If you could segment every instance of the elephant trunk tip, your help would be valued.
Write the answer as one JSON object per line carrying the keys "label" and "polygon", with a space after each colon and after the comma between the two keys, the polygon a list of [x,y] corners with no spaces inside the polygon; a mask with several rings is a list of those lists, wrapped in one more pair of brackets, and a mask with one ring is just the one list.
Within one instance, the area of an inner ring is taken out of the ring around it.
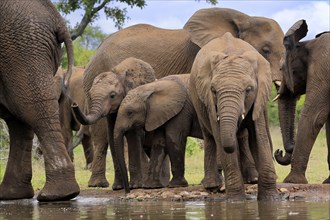
{"label": "elephant trunk tip", "polygon": [[284,151],[277,149],[274,154],[275,160],[281,165],[286,166],[291,164],[292,154],[287,152],[286,152],[284,156],[283,157],[283,152]]}

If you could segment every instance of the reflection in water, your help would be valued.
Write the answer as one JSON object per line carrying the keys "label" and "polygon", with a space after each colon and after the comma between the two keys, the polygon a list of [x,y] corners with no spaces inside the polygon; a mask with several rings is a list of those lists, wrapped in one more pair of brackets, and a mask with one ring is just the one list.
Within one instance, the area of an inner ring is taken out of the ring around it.
{"label": "reflection in water", "polygon": [[87,198],[77,197],[77,199],[66,202],[38,203],[35,199],[31,200],[0,201],[0,220],[15,219],[42,219],[49,220],[58,219],[62,220],[81,219],[160,219],[189,219],[193,220],[202,219],[222,219],[226,220],[247,219],[265,219],[269,220],[278,219],[297,219],[301,220],[314,219],[330,219],[330,202],[324,202],[289,201],[281,202],[260,202],[254,201],[238,202],[232,203],[221,201],[203,202],[205,201],[195,202],[179,202],[159,201],[135,202],[95,198]]}

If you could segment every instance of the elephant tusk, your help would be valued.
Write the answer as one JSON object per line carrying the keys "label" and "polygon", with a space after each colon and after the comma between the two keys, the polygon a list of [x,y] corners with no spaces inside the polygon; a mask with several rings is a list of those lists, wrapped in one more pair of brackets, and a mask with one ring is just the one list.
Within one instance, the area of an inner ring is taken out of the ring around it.
{"label": "elephant tusk", "polygon": [[243,113],[241,116],[242,120],[246,119],[245,118],[245,115]]}
{"label": "elephant tusk", "polygon": [[281,86],[281,81],[278,80],[273,83],[279,87]]}
{"label": "elephant tusk", "polygon": [[217,122],[221,121],[220,120],[220,116],[217,116]]}
{"label": "elephant tusk", "polygon": [[280,94],[276,94],[278,95],[272,100],[274,102],[278,100],[280,96]]}

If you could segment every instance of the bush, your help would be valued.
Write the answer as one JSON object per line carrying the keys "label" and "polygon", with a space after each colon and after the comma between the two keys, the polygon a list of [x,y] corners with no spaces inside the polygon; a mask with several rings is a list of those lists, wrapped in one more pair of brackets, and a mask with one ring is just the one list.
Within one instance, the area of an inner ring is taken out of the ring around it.
{"label": "bush", "polygon": [[201,148],[201,143],[202,141],[196,138],[188,137],[186,147],[186,156],[191,156],[196,153],[200,151],[202,147]]}

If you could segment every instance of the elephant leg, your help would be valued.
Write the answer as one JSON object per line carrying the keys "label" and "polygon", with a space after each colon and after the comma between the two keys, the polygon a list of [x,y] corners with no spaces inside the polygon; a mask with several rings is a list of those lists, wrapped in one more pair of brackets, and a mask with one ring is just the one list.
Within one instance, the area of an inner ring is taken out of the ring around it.
{"label": "elephant leg", "polygon": [[92,140],[90,136],[87,135],[83,135],[82,141],[82,145],[84,150],[84,154],[86,161],[86,169],[91,169],[92,164],[93,160],[94,153]]}
{"label": "elephant leg", "polygon": [[163,132],[156,132],[156,134],[154,134],[152,138],[152,142],[148,172],[147,180],[145,181],[144,182],[143,188],[162,188],[168,185],[162,185],[161,178],[162,172],[162,168],[166,154],[165,153],[165,138]]}
{"label": "elephant leg", "polygon": [[163,163],[161,167],[161,173],[160,180],[162,185],[164,186],[168,186],[170,179],[171,174],[170,173],[170,162],[169,155],[165,152],[164,151],[165,157],[163,161]]}
{"label": "elephant leg", "polygon": [[[207,132],[205,128],[201,126],[202,134],[203,132],[204,146],[204,177],[202,181],[204,188],[212,190],[217,190],[221,187],[222,183],[222,179],[218,167],[219,164],[217,160],[218,158],[221,162],[221,158],[218,157],[217,153],[217,149],[215,141],[212,135]],[[223,167],[222,162],[221,163],[221,167]]]}
{"label": "elephant leg", "polygon": [[267,115],[266,109],[259,117],[257,120],[253,121],[251,117],[249,117],[248,128],[250,148],[258,171],[258,191],[257,200],[279,200],[279,195],[276,186],[276,179],[277,177],[273,161],[272,154],[272,142],[268,132]]}
{"label": "elephant leg", "polygon": [[185,168],[185,151],[186,145],[187,135],[180,131],[172,129],[167,129],[166,136],[166,148],[169,155],[170,160],[171,164],[172,178],[170,182],[169,183],[168,187],[172,188],[175,187],[184,187],[188,186],[188,183],[184,176]]}
{"label": "elephant leg", "polygon": [[[311,103],[311,95],[305,97],[306,98],[303,110],[302,110],[298,124],[297,134],[296,145],[293,151],[291,166],[291,170],[287,177],[284,180],[284,182],[289,183],[303,183],[307,184],[308,182],[305,175],[306,170],[311,151],[314,144],[317,136],[320,130],[325,123],[328,117],[329,107],[324,105],[324,103],[328,103],[326,105],[330,105],[329,100],[318,100],[318,103],[313,102],[318,98],[314,98]],[[317,96],[314,96],[319,98],[325,97],[321,95]]]}
{"label": "elephant leg", "polygon": [[326,136],[327,144],[328,154],[327,158],[329,173],[329,177],[323,181],[323,184],[330,184],[330,116],[328,116],[326,124]]}
{"label": "elephant leg", "polygon": [[5,173],[2,182],[0,186],[0,200],[33,198],[34,192],[31,182],[32,176],[32,167],[31,158],[32,142],[34,135],[33,131],[30,127],[14,118],[6,119],[6,121],[9,130],[10,142],[10,149],[8,161]]}
{"label": "elephant leg", "polygon": [[248,129],[244,128],[238,132],[238,137],[239,153],[240,157],[240,161],[242,176],[243,174],[244,183],[251,184],[256,184],[258,179],[258,171],[257,173],[255,162],[250,150],[249,146]]}
{"label": "elephant leg", "polygon": [[[122,181],[122,178],[120,173],[119,164],[117,160],[117,155],[115,151],[114,144],[114,127],[117,115],[118,114],[114,113],[107,116],[107,122],[108,130],[109,136],[108,134],[108,139],[110,146],[110,150],[112,158],[114,171],[114,181],[112,187],[113,190],[120,190],[124,188]],[[94,155],[94,159],[95,161],[95,157]]]}
{"label": "elephant leg", "polygon": [[130,188],[133,189],[142,188],[143,186],[143,182],[147,179],[148,171],[148,158],[143,149],[142,142],[142,136],[145,134],[142,134],[143,130],[139,130],[137,131],[133,130],[126,133],[126,137],[128,146],[129,168],[130,178]]}
{"label": "elephant leg", "polygon": [[64,144],[64,141],[61,133],[61,129],[58,117],[56,113],[56,102],[55,100],[50,103],[43,103],[44,106],[39,106],[40,109],[44,109],[44,114],[38,115],[34,118],[33,117],[28,119],[33,126],[33,128],[39,140],[41,145],[45,163],[46,177],[46,182],[44,187],[40,192],[37,198],[40,201],[68,200],[77,196],[80,191],[79,186],[76,181],[74,167],[70,159]]}
{"label": "elephant leg", "polygon": [[108,142],[106,130],[106,121],[102,119],[95,123],[97,124],[91,125],[91,137],[93,141],[94,149],[94,153],[91,171],[92,173],[88,183],[88,187],[109,187],[109,183],[106,178],[106,159],[108,146]]}

